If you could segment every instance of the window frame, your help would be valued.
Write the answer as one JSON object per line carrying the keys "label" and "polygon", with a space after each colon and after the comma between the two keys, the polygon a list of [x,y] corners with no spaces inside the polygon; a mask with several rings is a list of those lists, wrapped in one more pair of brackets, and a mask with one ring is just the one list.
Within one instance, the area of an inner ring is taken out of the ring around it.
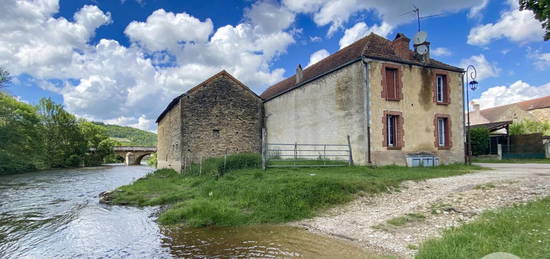
{"label": "window frame", "polygon": [[[447,71],[441,70],[435,70],[434,72],[433,83],[433,102],[439,105],[447,105],[451,103],[451,98],[450,79]],[[442,96],[443,98],[441,101],[438,97],[439,93],[439,78],[443,78],[442,92]]]}
{"label": "window frame", "polygon": [[[434,143],[435,147],[439,149],[440,150],[447,150],[452,148],[452,126],[451,119],[450,115],[446,114],[436,114],[434,117],[434,122],[433,120],[434,128],[434,136],[435,140]],[[443,134],[443,140],[444,142],[442,146],[441,144],[441,127],[440,122],[443,121],[444,123]]]}
{"label": "window frame", "polygon": [[[399,101],[403,99],[402,88],[403,86],[401,78],[402,76],[402,69],[400,65],[391,64],[387,63],[384,63],[381,68],[381,87],[382,85],[381,97],[388,101]],[[388,90],[387,75],[387,70],[396,70],[395,74],[396,78],[395,82],[394,89],[395,96],[389,96]]]}
{"label": "window frame", "polygon": [[[384,114],[382,118],[383,128],[383,147],[385,147],[389,150],[399,150],[403,148],[404,144],[404,119],[401,112],[391,111],[384,111]],[[390,138],[392,134],[390,132],[390,122],[389,118],[393,118],[393,140],[393,144],[390,143]]]}

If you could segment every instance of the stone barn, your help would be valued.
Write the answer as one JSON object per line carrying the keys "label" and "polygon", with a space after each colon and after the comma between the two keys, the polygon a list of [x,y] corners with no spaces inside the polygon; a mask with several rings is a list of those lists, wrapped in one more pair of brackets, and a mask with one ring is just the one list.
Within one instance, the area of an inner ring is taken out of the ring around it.
{"label": "stone barn", "polygon": [[171,168],[180,171],[185,167],[186,163],[197,162],[202,159],[234,153],[249,152],[260,152],[261,133],[263,112],[263,100],[247,87],[224,70],[220,72],[176,98],[170,103],[157,119],[158,129],[157,160],[159,168]]}

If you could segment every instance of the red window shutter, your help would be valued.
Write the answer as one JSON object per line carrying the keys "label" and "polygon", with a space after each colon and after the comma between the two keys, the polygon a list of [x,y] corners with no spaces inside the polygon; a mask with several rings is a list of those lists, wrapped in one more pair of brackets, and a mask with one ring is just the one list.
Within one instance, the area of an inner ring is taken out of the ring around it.
{"label": "red window shutter", "polygon": [[396,96],[397,98],[396,85],[397,87],[396,80],[396,70],[394,69],[386,69],[386,94],[387,92],[386,98],[389,99],[397,99]]}

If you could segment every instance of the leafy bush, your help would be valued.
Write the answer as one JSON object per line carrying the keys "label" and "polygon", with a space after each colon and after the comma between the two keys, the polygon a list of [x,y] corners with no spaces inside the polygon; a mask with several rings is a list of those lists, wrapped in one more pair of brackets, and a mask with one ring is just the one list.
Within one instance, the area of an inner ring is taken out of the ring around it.
{"label": "leafy bush", "polygon": [[541,133],[546,136],[550,136],[550,121],[541,121],[543,122],[527,120],[523,120],[516,122],[512,123],[509,127],[510,133],[510,135],[514,136],[519,135],[523,135],[537,133]]}
{"label": "leafy bush", "polygon": [[185,174],[194,175],[206,174],[211,175],[221,176],[230,171],[233,170],[249,168],[259,168],[261,165],[261,158],[260,154],[256,153],[241,153],[229,155],[225,158],[221,157],[208,158],[202,162],[202,166],[196,163],[193,164],[188,168],[184,171]]}
{"label": "leafy bush", "polygon": [[471,143],[472,147],[472,154],[477,156],[478,155],[483,155],[488,153],[489,143],[489,130],[485,128],[474,128],[470,130]]}

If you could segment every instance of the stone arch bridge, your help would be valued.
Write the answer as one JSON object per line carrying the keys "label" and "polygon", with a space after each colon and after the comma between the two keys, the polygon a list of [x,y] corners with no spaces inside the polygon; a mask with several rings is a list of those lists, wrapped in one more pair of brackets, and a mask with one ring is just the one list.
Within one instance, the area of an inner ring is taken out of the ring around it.
{"label": "stone arch bridge", "polygon": [[113,149],[114,153],[124,158],[126,166],[127,165],[138,165],[140,164],[142,159],[146,156],[156,152],[157,151],[156,147],[136,146],[115,146]]}

